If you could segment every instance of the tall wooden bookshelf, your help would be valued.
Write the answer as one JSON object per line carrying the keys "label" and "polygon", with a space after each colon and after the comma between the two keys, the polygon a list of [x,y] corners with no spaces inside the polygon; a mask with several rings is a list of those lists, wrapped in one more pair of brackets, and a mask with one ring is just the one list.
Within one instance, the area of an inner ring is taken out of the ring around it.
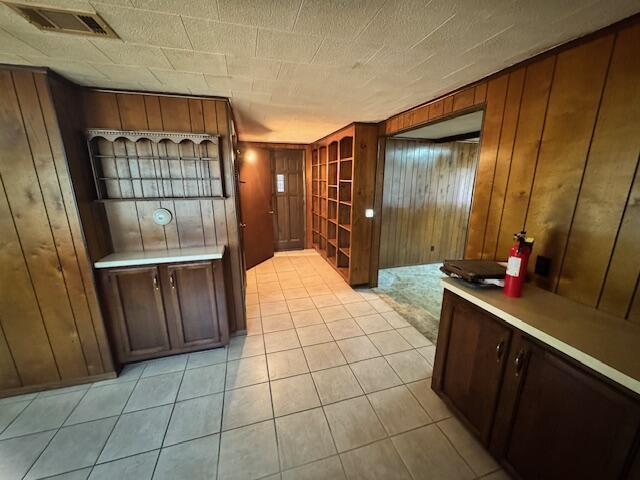
{"label": "tall wooden bookshelf", "polygon": [[311,203],[312,223],[312,242],[314,247],[345,279],[351,285],[356,285],[369,283],[370,248],[372,229],[372,222],[370,218],[365,218],[365,209],[373,208],[378,132],[376,124],[354,123],[312,144],[311,164],[312,180],[312,199]]}

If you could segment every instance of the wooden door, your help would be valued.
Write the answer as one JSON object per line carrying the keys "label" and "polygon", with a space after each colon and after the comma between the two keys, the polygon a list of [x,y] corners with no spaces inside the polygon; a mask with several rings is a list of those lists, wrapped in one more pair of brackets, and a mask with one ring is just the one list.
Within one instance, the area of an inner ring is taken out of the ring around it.
{"label": "wooden door", "polygon": [[244,230],[243,236],[245,261],[247,270],[272,257],[274,253],[274,246],[272,217],[273,211],[271,203],[272,199],[271,191],[272,185],[270,159],[270,152],[265,149],[251,147],[244,150],[240,164],[239,173],[241,210],[242,218],[241,226]]}
{"label": "wooden door", "polygon": [[133,268],[111,269],[103,272],[103,280],[105,284],[107,305],[110,315],[110,330],[115,339],[114,343],[117,351],[119,362],[124,363],[154,356],[161,352],[170,351],[170,345],[162,299],[158,269],[154,266]]}
{"label": "wooden door", "polygon": [[484,442],[488,443],[494,416],[504,365],[504,358],[508,350],[512,332],[492,316],[450,293],[445,291],[442,319],[445,323],[441,327],[437,347],[433,386],[463,418],[474,433]]}
{"label": "wooden door", "polygon": [[228,334],[224,284],[222,273],[222,262],[195,262],[169,265],[161,269],[162,273],[165,304],[167,313],[171,343],[174,350],[187,349],[194,347],[214,346],[226,343]]}
{"label": "wooden door", "polygon": [[304,191],[303,187],[304,183],[303,173],[304,169],[304,154],[303,150],[277,149],[271,152],[272,185],[274,212],[273,218],[274,246],[275,251],[299,249],[304,249]]}
{"label": "wooden door", "polygon": [[500,408],[492,438],[492,450],[524,479],[621,479],[640,423],[640,407],[628,397],[593,375],[565,361],[555,354],[518,335],[515,340],[506,370]]}

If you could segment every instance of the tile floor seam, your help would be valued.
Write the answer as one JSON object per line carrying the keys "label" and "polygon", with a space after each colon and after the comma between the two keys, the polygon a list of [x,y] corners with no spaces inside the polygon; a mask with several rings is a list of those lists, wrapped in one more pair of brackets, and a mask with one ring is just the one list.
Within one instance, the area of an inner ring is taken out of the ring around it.
{"label": "tile floor seam", "polygon": [[453,449],[467,466],[474,476],[474,478],[478,478],[480,476],[462,454],[451,439],[449,437],[443,428],[439,424],[449,419],[442,419],[435,423],[435,425],[450,445]]}
{"label": "tile floor seam", "polygon": [[182,371],[182,374],[177,390],[176,389],[174,400],[171,407],[171,411],[165,427],[164,432],[160,446],[158,450],[158,454],[155,461],[153,470],[151,476],[151,480],[155,474],[160,457],[164,444],[169,427],[171,423],[171,419],[173,418],[173,414],[175,410],[176,401],[178,397],[186,372],[186,366],[188,362],[188,355],[185,363],[185,367]]}
{"label": "tile floor seam", "polygon": [[[87,389],[82,396],[75,405],[69,412],[56,431],[51,437],[44,448],[31,464],[29,468],[25,472],[25,473],[22,477],[23,480],[28,476],[29,472],[33,469],[35,465],[44,453],[48,448],[54,439],[62,428],[73,412],[88,393],[89,389]],[[42,433],[40,432],[32,432],[35,433]],[[72,391],[68,393],[73,393]],[[52,431],[52,429],[48,431]],[[35,397],[38,398],[38,396]]]}
{"label": "tile floor seam", "polygon": [[[142,377],[143,369],[140,376],[136,379],[135,383],[136,383],[129,393],[127,399],[123,404],[121,411],[113,425],[109,434],[106,438],[104,443],[93,464],[87,478],[90,477],[93,471],[109,440],[119,421],[123,414],[124,409],[129,401],[139,382]],[[108,461],[104,463],[109,463]]]}
{"label": "tile floor seam", "polygon": [[[17,414],[15,416],[1,431],[0,429],[0,436],[9,428],[26,409],[39,397],[36,396],[27,402],[30,402]],[[18,438],[16,437],[10,437],[6,439],[0,439],[0,443],[5,440],[7,440],[11,438]],[[15,404],[13,403],[19,403],[19,401],[15,401],[17,402],[10,402],[5,405]],[[20,435],[17,437],[28,435],[30,434],[26,434],[24,435]],[[40,432],[36,432],[34,433],[38,433]]]}
{"label": "tile floor seam", "polygon": [[317,395],[320,403],[320,409],[322,410],[323,416],[328,427],[332,440],[333,445],[340,462],[343,473],[346,475],[345,471],[344,466],[340,457],[335,438],[331,425],[326,415],[326,412],[323,404],[322,403],[322,399],[319,392],[314,376],[310,373],[311,378]]}
{"label": "tile floor seam", "polygon": [[217,458],[215,472],[216,473],[215,478],[218,479],[219,477],[219,470],[221,450],[222,440],[222,426],[224,415],[224,406],[225,390],[227,378],[228,366],[228,348],[226,353],[224,377],[223,382],[222,403],[220,411],[220,423],[218,427],[218,434],[219,436],[218,441]]}

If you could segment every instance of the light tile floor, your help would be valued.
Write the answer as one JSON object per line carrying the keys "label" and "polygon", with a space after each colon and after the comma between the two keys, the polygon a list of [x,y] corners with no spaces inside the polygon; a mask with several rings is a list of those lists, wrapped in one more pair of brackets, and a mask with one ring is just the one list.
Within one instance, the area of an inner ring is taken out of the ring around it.
{"label": "light tile floor", "polygon": [[429,387],[435,347],[369,290],[353,290],[314,252],[283,253],[247,272],[248,335],[233,337],[228,347],[128,365],[118,379],[0,400],[0,480],[54,478],[59,480],[235,479],[507,479],[504,472],[451,414]]}

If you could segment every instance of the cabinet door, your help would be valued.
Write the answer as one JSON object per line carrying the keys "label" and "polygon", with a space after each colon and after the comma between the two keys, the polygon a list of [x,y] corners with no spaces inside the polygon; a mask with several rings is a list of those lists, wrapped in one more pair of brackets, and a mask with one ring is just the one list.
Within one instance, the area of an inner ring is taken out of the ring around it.
{"label": "cabinet door", "polygon": [[616,479],[621,478],[640,424],[640,408],[627,396],[598,378],[519,335],[514,344],[505,374],[504,386],[500,402],[500,413],[497,417],[492,442],[492,450],[506,462],[522,479]]}
{"label": "cabinet door", "polygon": [[160,352],[168,351],[170,347],[158,275],[157,267],[142,267],[137,268],[110,269],[105,273],[106,278],[107,302],[110,314],[112,334],[116,337],[116,347],[119,359],[122,363],[152,356]]}
{"label": "cabinet door", "polygon": [[224,283],[222,277],[222,262],[198,262],[186,264],[176,264],[166,267],[166,281],[163,281],[168,314],[170,318],[171,340],[173,348],[185,348],[201,346],[212,346],[226,343],[228,336],[228,329],[225,302]]}
{"label": "cabinet door", "polygon": [[509,347],[511,331],[501,323],[490,315],[451,293],[445,291],[443,308],[434,369],[433,388],[441,394],[481,440],[488,443],[504,366],[504,358]]}

